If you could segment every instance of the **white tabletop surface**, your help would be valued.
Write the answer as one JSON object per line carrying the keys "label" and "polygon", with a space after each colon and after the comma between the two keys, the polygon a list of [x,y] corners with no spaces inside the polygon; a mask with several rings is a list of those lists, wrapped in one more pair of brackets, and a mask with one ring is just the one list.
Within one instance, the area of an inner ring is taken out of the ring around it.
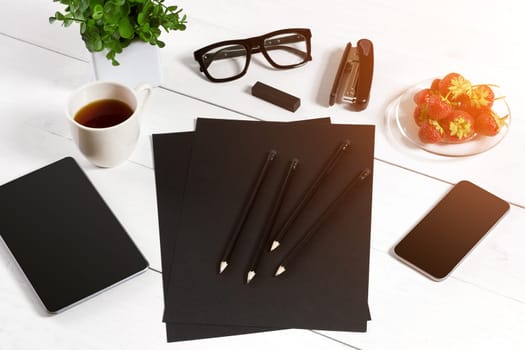
{"label": "white tabletop surface", "polygon": [[[112,169],[98,169],[84,159],[73,143],[64,118],[65,99],[72,90],[93,78],[89,54],[78,37],[78,27],[63,28],[47,19],[59,6],[51,1],[21,0],[1,3],[0,26],[0,185],[67,155],[75,158],[150,262],[150,271],[54,317],[45,314],[5,247],[0,245],[0,349],[272,349],[525,349],[525,235],[525,162],[521,152],[525,149],[525,101],[521,96],[525,74],[525,40],[521,34],[522,12],[518,1],[442,1],[434,4],[404,0],[390,2],[382,0],[357,2],[326,0],[321,3],[298,1],[168,1],[180,5],[189,16],[188,30],[163,36],[168,45],[160,51],[163,80],[145,106],[141,140],[130,160]],[[162,319],[163,306],[159,236],[150,134],[193,130],[196,117],[201,117],[287,121],[330,116],[335,123],[375,124],[376,132],[369,300],[372,317],[366,333],[290,330],[167,344]],[[456,70],[475,82],[488,82],[500,85],[511,109],[512,123],[508,135],[494,148],[477,156],[454,158],[433,155],[404,142],[391,130],[386,111],[393,100],[414,84]],[[459,179],[471,181],[512,203],[508,214],[444,282],[433,282],[402,264],[389,254],[392,247]],[[268,69],[264,62],[252,65],[244,78],[225,84],[212,84],[200,75],[192,58],[192,51],[215,41],[253,36],[288,27],[312,28],[313,61],[298,69],[283,72]],[[346,42],[369,37],[375,47],[375,69],[370,104],[366,110],[355,114],[341,105],[328,107],[327,98],[338,61]],[[293,114],[250,96],[249,89],[258,80],[301,97],[301,108]]]}

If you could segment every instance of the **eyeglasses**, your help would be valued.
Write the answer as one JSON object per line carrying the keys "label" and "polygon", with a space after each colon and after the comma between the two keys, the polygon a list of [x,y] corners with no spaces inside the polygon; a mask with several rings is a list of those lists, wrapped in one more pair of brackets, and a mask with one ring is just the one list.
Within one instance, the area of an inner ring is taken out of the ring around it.
{"label": "eyeglasses", "polygon": [[257,53],[261,53],[272,66],[278,69],[287,69],[297,67],[304,64],[308,61],[312,60],[311,53],[311,34],[310,29],[298,28],[275,31],[261,36],[245,39],[223,41],[206,46],[194,52],[194,57],[200,66],[200,71],[204,73],[209,80],[213,82],[224,82],[234,80],[243,76],[246,72],[248,68],[252,54]]}

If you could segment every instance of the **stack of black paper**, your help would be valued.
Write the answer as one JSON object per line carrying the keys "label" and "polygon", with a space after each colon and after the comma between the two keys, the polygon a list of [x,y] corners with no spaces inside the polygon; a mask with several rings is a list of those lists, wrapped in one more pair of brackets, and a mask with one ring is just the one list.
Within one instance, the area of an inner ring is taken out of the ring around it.
{"label": "stack of black paper", "polygon": [[[282,275],[274,276],[276,269],[289,252],[356,176],[366,169],[373,171],[374,126],[365,125],[331,125],[328,118],[290,123],[198,119],[195,132],[153,135],[154,158],[160,230],[165,309],[164,316],[168,341],[175,341],[241,334],[290,328],[365,332],[370,315],[368,304],[368,286],[372,185],[372,175],[355,185],[324,218],[313,236],[301,248]],[[250,283],[246,282],[249,261],[266,227],[285,174],[292,159],[298,159],[299,163],[289,184],[276,217],[272,236],[279,229],[318,176],[327,166],[327,162],[342,143],[350,140],[349,147],[331,168],[275,250],[270,252],[268,241],[259,263],[256,275]],[[224,252],[261,172],[261,166],[272,150],[277,154],[268,168],[229,258],[227,268],[219,274],[219,265]]]}

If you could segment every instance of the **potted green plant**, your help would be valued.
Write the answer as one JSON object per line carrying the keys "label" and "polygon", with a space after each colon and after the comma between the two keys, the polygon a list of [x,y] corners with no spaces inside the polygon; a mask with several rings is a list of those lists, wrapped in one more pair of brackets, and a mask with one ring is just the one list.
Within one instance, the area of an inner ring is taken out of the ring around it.
{"label": "potted green plant", "polygon": [[[160,38],[163,29],[166,32],[186,29],[187,18],[177,6],[169,6],[164,4],[164,0],[52,0],[66,6],[62,12],[58,11],[49,19],[50,23],[61,22],[63,26],[67,27],[74,23],[78,23],[80,27],[80,34],[88,51],[94,53],[95,74],[98,78],[97,71],[103,68],[97,68],[97,58],[102,52],[105,56],[104,61],[112,63],[108,66],[117,66],[121,64],[122,53],[127,53],[136,42],[146,43],[155,48],[161,48],[166,45]],[[133,74],[137,74],[135,68],[129,67]],[[142,61],[141,66],[145,67],[146,63]]]}

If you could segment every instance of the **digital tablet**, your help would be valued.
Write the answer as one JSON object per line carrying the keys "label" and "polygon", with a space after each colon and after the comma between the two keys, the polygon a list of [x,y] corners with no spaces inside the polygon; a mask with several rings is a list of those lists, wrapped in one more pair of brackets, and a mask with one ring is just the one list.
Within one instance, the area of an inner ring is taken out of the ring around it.
{"label": "digital tablet", "polygon": [[67,157],[1,186],[0,187],[0,236],[8,249],[30,283],[46,310],[51,313],[58,313],[139,274],[148,268],[148,263],[120,223],[73,158]]}

